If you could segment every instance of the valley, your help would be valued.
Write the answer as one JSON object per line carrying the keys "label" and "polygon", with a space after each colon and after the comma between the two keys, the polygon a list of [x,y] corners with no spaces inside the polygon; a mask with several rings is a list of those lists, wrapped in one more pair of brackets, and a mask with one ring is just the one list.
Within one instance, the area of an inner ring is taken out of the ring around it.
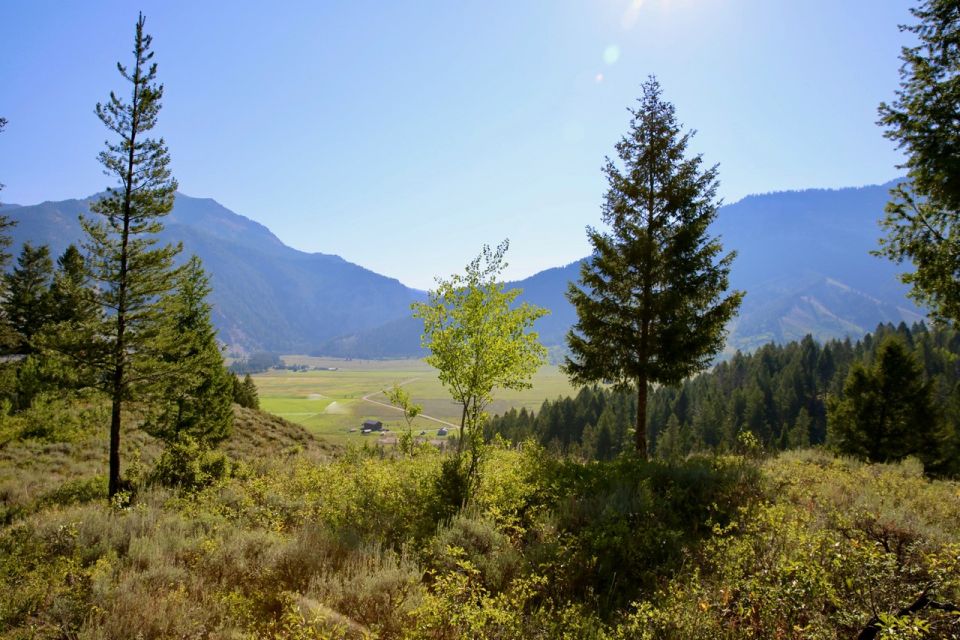
{"label": "valley", "polygon": [[[419,359],[373,360],[327,358],[298,355],[281,357],[289,365],[306,365],[312,369],[304,371],[274,370],[253,376],[259,392],[261,409],[303,426],[314,435],[337,444],[374,444],[377,439],[360,434],[360,423],[369,419],[382,421],[385,427],[395,432],[406,430],[406,425],[400,411],[387,405],[382,390],[400,382],[410,393],[413,401],[423,406],[423,415],[413,420],[414,433],[424,430],[431,435],[441,426],[436,420],[458,425],[460,420],[460,406],[453,403],[437,378],[437,371]],[[537,410],[544,400],[576,394],[576,390],[556,366],[543,366],[532,379],[532,388],[520,391],[501,390],[488,409],[489,415],[502,414],[511,408]]]}

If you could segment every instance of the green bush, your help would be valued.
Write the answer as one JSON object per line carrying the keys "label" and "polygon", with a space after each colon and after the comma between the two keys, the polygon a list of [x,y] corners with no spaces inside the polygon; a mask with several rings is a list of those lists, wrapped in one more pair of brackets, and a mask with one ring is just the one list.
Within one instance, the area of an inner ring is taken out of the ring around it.
{"label": "green bush", "polygon": [[225,478],[230,473],[231,465],[225,453],[211,449],[187,434],[182,434],[178,439],[168,444],[157,462],[152,475],[153,480],[165,486],[176,487],[189,491],[204,488]]}

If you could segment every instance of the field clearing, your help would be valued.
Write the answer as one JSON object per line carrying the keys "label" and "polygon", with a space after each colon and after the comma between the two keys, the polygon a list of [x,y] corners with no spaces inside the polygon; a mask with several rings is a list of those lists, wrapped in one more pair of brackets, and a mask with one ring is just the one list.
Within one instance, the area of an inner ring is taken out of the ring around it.
{"label": "field clearing", "polygon": [[[401,382],[414,401],[424,406],[423,414],[458,425],[460,417],[460,407],[452,402],[447,392],[438,380],[436,371],[421,360],[345,360],[304,356],[282,356],[285,363],[328,369],[303,371],[274,370],[253,376],[258,389],[262,409],[304,426],[314,434],[342,444],[372,441],[372,437],[360,435],[359,428],[364,420],[377,419],[391,430],[406,429],[406,424],[399,410],[364,401],[365,396],[377,402],[388,402],[381,391]],[[502,390],[495,393],[495,400],[487,410],[492,415],[514,408],[538,409],[544,400],[577,393],[555,365],[542,367],[533,378],[533,388],[520,391]],[[436,422],[420,417],[413,422],[415,432],[423,430],[432,435],[441,425]]]}

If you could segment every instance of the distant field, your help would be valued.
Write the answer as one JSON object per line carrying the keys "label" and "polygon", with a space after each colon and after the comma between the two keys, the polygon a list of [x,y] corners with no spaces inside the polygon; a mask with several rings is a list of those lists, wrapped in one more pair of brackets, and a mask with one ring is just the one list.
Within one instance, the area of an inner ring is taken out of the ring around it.
{"label": "distant field", "polygon": [[[359,434],[360,424],[367,419],[381,420],[390,429],[406,428],[400,411],[362,400],[367,395],[372,401],[387,402],[381,391],[399,382],[410,392],[414,401],[423,405],[425,414],[451,423],[459,423],[459,406],[454,404],[437,378],[437,372],[420,360],[348,360],[302,356],[282,356],[285,363],[337,369],[332,371],[273,371],[253,376],[258,388],[262,409],[303,425],[312,432],[336,442],[361,442],[370,437]],[[489,414],[502,413],[512,407],[538,409],[544,400],[576,393],[556,366],[545,366],[534,376],[532,389],[521,391],[498,391],[494,402],[488,409]],[[413,424],[415,431],[425,430],[431,433],[442,425],[419,417]]]}

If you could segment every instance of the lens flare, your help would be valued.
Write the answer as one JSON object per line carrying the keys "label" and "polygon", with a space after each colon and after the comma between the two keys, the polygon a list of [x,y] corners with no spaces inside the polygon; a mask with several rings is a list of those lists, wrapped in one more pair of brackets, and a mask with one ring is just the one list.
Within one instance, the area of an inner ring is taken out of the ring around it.
{"label": "lens flare", "polygon": [[609,46],[604,50],[603,55],[604,62],[609,65],[615,64],[619,59],[621,54],[620,49],[618,45],[613,44]]}
{"label": "lens flare", "polygon": [[621,25],[626,30],[632,29],[638,22],[640,15],[640,11],[644,3],[644,0],[630,0],[629,6],[628,6],[621,19]]}

